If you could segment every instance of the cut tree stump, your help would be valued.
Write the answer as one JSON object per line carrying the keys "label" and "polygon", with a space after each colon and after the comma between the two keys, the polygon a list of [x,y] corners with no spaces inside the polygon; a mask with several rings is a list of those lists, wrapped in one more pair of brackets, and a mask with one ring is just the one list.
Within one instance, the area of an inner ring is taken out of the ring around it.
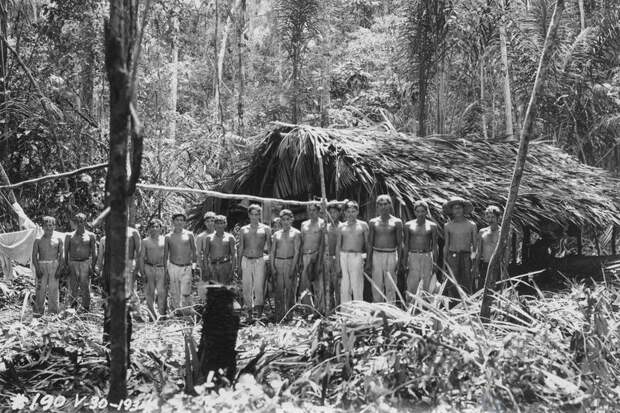
{"label": "cut tree stump", "polygon": [[235,349],[240,322],[239,315],[233,310],[233,301],[236,295],[229,287],[217,285],[207,287],[207,302],[202,315],[203,324],[198,352],[198,360],[199,364],[198,371],[194,372],[196,385],[207,381],[212,382],[214,387],[220,387],[224,385],[230,385],[233,381],[237,372],[236,359],[237,353]]}

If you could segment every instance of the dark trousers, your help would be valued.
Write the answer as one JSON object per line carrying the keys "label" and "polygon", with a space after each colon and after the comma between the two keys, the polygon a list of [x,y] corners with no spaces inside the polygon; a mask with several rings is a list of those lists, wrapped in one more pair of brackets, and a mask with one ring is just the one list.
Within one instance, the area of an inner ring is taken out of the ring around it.
{"label": "dark trousers", "polygon": [[[471,294],[474,286],[471,271],[471,260],[469,251],[465,251],[461,252],[449,252],[447,258],[447,266],[451,271],[456,281],[467,294]],[[451,296],[458,297],[455,287],[450,288]]]}

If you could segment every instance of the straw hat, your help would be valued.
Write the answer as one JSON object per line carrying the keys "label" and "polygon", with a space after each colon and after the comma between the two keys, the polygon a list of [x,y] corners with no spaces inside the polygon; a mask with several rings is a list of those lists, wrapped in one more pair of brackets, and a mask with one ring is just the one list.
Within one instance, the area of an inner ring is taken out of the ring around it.
{"label": "straw hat", "polygon": [[462,204],[464,211],[464,215],[470,215],[473,210],[473,205],[471,202],[460,197],[452,197],[445,203],[444,203],[442,208],[444,213],[448,216],[452,217],[452,209],[455,204]]}

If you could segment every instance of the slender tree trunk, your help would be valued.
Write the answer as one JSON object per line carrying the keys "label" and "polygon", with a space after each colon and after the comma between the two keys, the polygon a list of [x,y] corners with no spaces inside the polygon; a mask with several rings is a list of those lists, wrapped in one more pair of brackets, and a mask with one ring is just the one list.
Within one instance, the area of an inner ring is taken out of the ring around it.
{"label": "slender tree trunk", "polygon": [[491,305],[493,299],[492,292],[495,288],[495,284],[500,275],[501,269],[502,256],[505,252],[510,231],[510,227],[527,156],[529,141],[533,132],[534,126],[536,102],[544,81],[552,44],[557,32],[564,7],[564,0],[557,0],[550,25],[547,32],[532,91],[520,137],[520,142],[511,183],[502,221],[498,243],[489,263],[480,315],[483,321],[490,320]]}
{"label": "slender tree trunk", "polygon": [[216,100],[218,116],[218,123],[223,125],[223,109],[221,101],[221,86],[223,82],[223,73],[224,63],[227,47],[227,43],[228,37],[233,21],[232,17],[239,8],[240,6],[241,0],[235,0],[235,1],[228,14],[222,35],[219,52],[217,56],[217,82],[218,100]]}
{"label": "slender tree trunk", "polygon": [[[92,118],[93,108],[94,77],[95,53],[91,49],[87,53],[86,60],[82,68],[81,75],[81,91],[80,95],[81,105],[80,109],[90,117]],[[87,141],[82,142],[82,148],[86,147],[87,149],[85,154],[87,158],[85,163],[89,163],[93,157],[94,146]]]}
{"label": "slender tree trunk", "polygon": [[584,31],[586,28],[585,9],[584,6],[584,0],[578,0],[579,13],[580,17],[580,23],[581,31]]}
{"label": "slender tree trunk", "polygon": [[108,400],[115,403],[127,398],[126,374],[127,370],[127,315],[124,274],[126,249],[128,182],[127,168],[128,160],[128,139],[130,134],[131,74],[131,59],[137,21],[137,0],[110,0],[110,10],[109,19],[106,23],[106,67],[110,88],[110,119],[109,124],[110,150],[108,176],[109,190],[108,199],[111,210],[107,222],[109,230],[106,247],[110,258],[106,264],[110,292],[107,304],[110,308],[110,385]]}
{"label": "slender tree trunk", "polygon": [[220,76],[217,63],[218,59],[218,46],[219,24],[219,0],[215,0],[215,12],[214,35],[214,59],[215,63],[214,84],[214,113],[213,111],[214,118],[218,124],[221,117],[221,113],[220,82],[219,83]]}
{"label": "slender tree trunk", "polygon": [[240,137],[244,135],[244,104],[245,82],[245,73],[243,64],[245,59],[245,29],[247,6],[246,0],[241,0],[237,25],[238,51],[238,83],[237,114],[238,120],[237,125],[237,133]]}
{"label": "slender tree trunk", "polygon": [[171,77],[170,81],[169,112],[168,139],[172,142],[176,142],[176,120],[178,96],[178,63],[179,53],[177,36],[176,34],[172,36],[171,61]]}
{"label": "slender tree trunk", "polygon": [[446,97],[446,85],[447,81],[446,68],[446,59],[442,56],[439,66],[439,84],[437,92],[436,127],[436,133],[441,134],[445,134],[445,119]]}
{"label": "slender tree trunk", "polygon": [[480,63],[480,96],[481,116],[482,130],[484,139],[489,140],[486,119],[484,99],[485,93],[484,70],[484,55],[482,55]]}
{"label": "slender tree trunk", "polygon": [[333,45],[332,43],[331,28],[331,17],[332,9],[326,5],[323,12],[325,23],[323,27],[322,61],[321,62],[321,89],[320,100],[321,126],[326,127],[330,125],[329,111],[331,104],[331,49]]}
{"label": "slender tree trunk", "polygon": [[[8,73],[8,49],[6,43],[0,40],[0,104],[4,103],[6,99],[7,87],[6,81]],[[4,39],[8,39],[8,0],[0,0],[0,33]],[[8,158],[8,139],[6,139],[8,135],[8,120],[2,124],[3,132],[5,139],[0,141],[0,164]]]}
{"label": "slender tree trunk", "polygon": [[[292,105],[292,118],[291,120],[293,124],[297,124],[299,120],[299,96],[298,98],[299,90],[299,80],[298,82],[299,74],[299,67],[300,63],[299,60],[300,58],[298,50],[296,50],[293,55],[292,64],[292,78],[293,82]],[[299,46],[293,46],[298,49]]]}
{"label": "slender tree trunk", "polygon": [[[514,140],[513,113],[512,98],[511,94],[510,75],[510,70],[507,49],[507,39],[505,21],[503,16],[499,25],[499,26],[502,69],[504,80],[505,121],[506,133],[506,139],[510,140]],[[503,13],[506,14],[505,5],[503,5]]]}

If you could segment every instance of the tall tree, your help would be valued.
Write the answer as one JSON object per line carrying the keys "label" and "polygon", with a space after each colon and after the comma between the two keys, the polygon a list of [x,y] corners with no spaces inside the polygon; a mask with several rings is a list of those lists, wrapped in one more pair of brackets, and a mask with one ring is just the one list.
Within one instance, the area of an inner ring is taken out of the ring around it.
{"label": "tall tree", "polygon": [[445,43],[448,32],[448,20],[452,7],[451,0],[416,0],[407,4],[404,28],[404,36],[408,68],[412,78],[417,85],[417,93],[412,93],[412,97],[417,108],[418,136],[425,136],[427,132],[427,110],[428,88],[434,74],[437,70],[437,64],[445,54]]}
{"label": "tall tree", "polygon": [[480,315],[483,320],[489,320],[492,300],[492,292],[495,288],[495,284],[500,275],[502,259],[507,247],[513,213],[518,195],[519,188],[527,158],[528,146],[533,133],[537,100],[542,88],[554,42],[564,8],[564,0],[557,0],[546,36],[535,79],[520,136],[520,142],[511,183],[503,215],[498,242],[490,261],[486,277],[484,292]]}
{"label": "tall tree", "polygon": [[247,4],[246,0],[240,0],[239,14],[237,20],[237,36],[238,48],[237,65],[238,79],[237,114],[237,134],[243,136],[245,127],[244,122],[244,114],[245,74],[244,61],[246,57],[246,36],[245,32],[246,20]]}
{"label": "tall tree", "polygon": [[[126,250],[126,235],[128,219],[128,199],[133,195],[140,170],[142,151],[142,144],[137,113],[134,103],[137,65],[140,49],[140,42],[150,4],[147,0],[140,38],[137,38],[138,0],[110,0],[109,18],[105,23],[105,60],[110,92],[110,109],[109,132],[110,137],[109,166],[106,186],[108,203],[110,210],[107,218],[106,259],[103,277],[109,281],[108,305],[110,314],[110,385],[108,400],[116,403],[127,398],[126,378],[128,357],[127,340],[127,312],[124,273]],[[131,165],[131,174],[128,178],[127,165]]]}
{"label": "tall tree", "polygon": [[506,26],[505,22],[506,4],[505,0],[500,0],[502,12],[499,24],[500,47],[502,66],[504,98],[505,108],[505,122],[506,138],[512,140],[514,137],[513,116],[512,97],[510,81],[510,70],[508,58]]}
{"label": "tall tree", "polygon": [[280,38],[285,50],[288,59],[291,64],[291,121],[295,124],[301,121],[302,116],[301,111],[302,73],[305,54],[308,46],[308,42],[319,34],[319,29],[318,18],[321,6],[319,0],[278,0],[275,5],[275,10]]}

